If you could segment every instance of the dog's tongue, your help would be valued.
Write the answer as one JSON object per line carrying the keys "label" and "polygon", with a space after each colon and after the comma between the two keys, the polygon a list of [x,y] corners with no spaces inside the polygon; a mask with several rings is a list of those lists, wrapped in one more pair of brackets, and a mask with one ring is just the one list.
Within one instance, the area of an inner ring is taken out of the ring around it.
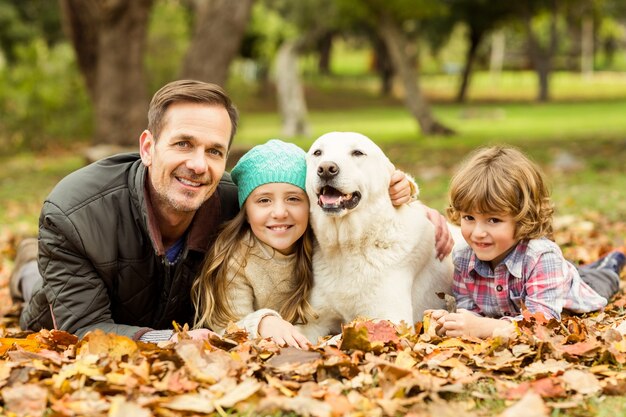
{"label": "dog's tongue", "polygon": [[342,197],[341,195],[335,194],[328,194],[326,195],[321,195],[319,196],[319,200],[322,204],[327,205],[333,205],[339,202]]}

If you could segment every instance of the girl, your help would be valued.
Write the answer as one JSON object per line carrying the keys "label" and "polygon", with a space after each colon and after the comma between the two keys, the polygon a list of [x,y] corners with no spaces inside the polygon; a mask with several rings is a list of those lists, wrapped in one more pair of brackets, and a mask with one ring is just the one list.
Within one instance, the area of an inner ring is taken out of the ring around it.
{"label": "girl", "polygon": [[309,203],[305,190],[306,169],[305,152],[295,145],[276,140],[271,140],[264,144],[254,147],[241,158],[231,172],[232,179],[237,184],[240,212],[221,232],[206,260],[200,276],[192,288],[192,297],[196,311],[194,328],[208,327],[221,334],[230,321],[234,321],[249,332],[251,337],[272,337],[278,344],[306,348],[310,343],[292,324],[306,323],[312,312],[307,300],[312,283],[312,232],[308,224]]}
{"label": "girl", "polygon": [[511,148],[492,147],[477,150],[464,164],[451,180],[448,213],[450,220],[460,225],[463,236],[469,246],[454,253],[455,272],[453,290],[459,310],[455,313],[438,310],[431,313],[440,326],[439,333],[454,337],[464,335],[488,338],[497,328],[506,332],[512,329],[511,321],[520,319],[523,305],[532,313],[539,312],[548,318],[560,319],[561,312],[565,309],[579,314],[602,309],[619,288],[619,277],[625,258],[623,253],[615,251],[590,266],[579,270],[564,259],[560,248],[551,240],[553,207],[545,181],[538,167],[519,151]]}

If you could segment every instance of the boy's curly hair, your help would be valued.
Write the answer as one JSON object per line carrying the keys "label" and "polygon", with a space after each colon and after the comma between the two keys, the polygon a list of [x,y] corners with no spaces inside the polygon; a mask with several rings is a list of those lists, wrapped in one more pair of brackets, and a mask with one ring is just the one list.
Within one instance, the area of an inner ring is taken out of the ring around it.
{"label": "boy's curly hair", "polygon": [[516,148],[495,146],[476,150],[466,159],[451,180],[449,191],[449,206],[446,210],[448,218],[455,224],[460,225],[460,212],[494,213],[512,216],[516,223],[515,239],[532,239],[542,237],[552,238],[552,217],[554,209],[542,172],[537,165]]}

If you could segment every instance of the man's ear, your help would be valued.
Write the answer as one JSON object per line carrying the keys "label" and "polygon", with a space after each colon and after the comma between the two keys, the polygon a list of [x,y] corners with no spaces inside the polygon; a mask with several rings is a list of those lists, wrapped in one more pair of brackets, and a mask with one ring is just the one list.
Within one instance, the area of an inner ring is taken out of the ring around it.
{"label": "man's ear", "polygon": [[154,138],[150,131],[144,130],[141,135],[139,140],[140,144],[139,148],[140,154],[143,164],[147,167],[151,166],[152,160],[152,149],[155,144]]}

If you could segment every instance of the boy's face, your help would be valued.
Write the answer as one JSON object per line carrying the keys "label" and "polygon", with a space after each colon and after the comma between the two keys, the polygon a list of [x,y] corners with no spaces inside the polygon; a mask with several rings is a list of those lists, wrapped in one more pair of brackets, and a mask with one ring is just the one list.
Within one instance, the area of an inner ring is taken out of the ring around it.
{"label": "boy's face", "polygon": [[513,218],[509,215],[490,213],[466,212],[461,212],[461,229],[463,237],[473,250],[479,259],[485,262],[489,262],[492,268],[495,268],[506,256],[518,241],[515,237],[516,224]]}

